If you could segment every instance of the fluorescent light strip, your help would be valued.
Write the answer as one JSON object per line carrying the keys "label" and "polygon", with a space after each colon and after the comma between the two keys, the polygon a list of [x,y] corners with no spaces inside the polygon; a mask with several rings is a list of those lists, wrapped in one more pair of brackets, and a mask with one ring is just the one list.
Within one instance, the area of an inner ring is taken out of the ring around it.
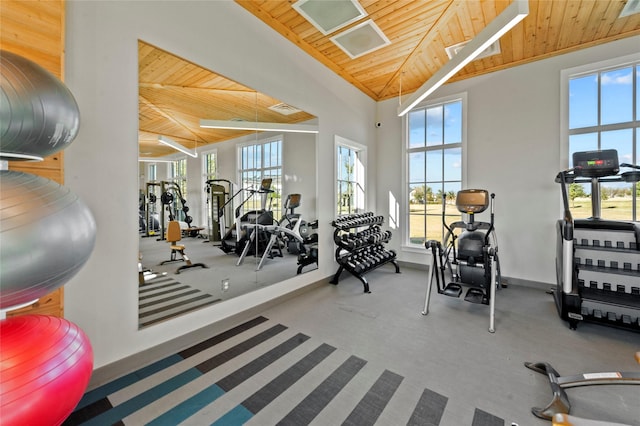
{"label": "fluorescent light strip", "polygon": [[260,122],[238,121],[211,120],[205,119],[200,119],[200,127],[205,128],[237,130],[262,131],[290,132],[297,133],[319,133],[318,125],[295,124]]}
{"label": "fluorescent light strip", "polygon": [[528,0],[516,0],[509,6],[475,37],[456,55],[440,69],[403,103],[400,104],[397,111],[399,116],[403,116],[424,99],[431,94],[460,70],[473,60],[488,47],[517,24],[528,15],[529,11]]}
{"label": "fluorescent light strip", "polygon": [[177,150],[194,158],[197,158],[198,155],[196,151],[192,152],[190,151],[186,148],[170,138],[162,135],[158,136],[158,141],[162,144],[169,146]]}
{"label": "fluorescent light strip", "polygon": [[171,163],[175,161],[176,160],[167,160],[151,158],[139,158],[138,161],[140,162],[159,163]]}

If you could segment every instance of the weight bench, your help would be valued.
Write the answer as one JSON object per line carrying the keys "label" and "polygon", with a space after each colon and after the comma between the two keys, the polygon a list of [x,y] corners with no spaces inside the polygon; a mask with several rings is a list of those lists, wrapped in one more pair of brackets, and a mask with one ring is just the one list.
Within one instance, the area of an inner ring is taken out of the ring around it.
{"label": "weight bench", "polygon": [[[185,253],[185,246],[177,244],[181,239],[182,232],[178,221],[170,221],[168,224],[166,240],[170,242],[171,254],[170,259],[160,263],[160,265],[167,263],[179,261],[183,261],[187,264],[181,266],[176,270],[176,274],[179,274],[181,270],[194,267],[209,268],[203,263],[192,263],[191,261]],[[180,254],[180,258],[176,257]]]}

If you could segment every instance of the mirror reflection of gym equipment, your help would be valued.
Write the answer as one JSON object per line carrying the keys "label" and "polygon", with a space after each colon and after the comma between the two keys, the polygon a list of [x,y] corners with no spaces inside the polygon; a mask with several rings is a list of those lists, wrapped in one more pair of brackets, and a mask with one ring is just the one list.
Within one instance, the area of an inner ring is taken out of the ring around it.
{"label": "mirror reflection of gym equipment", "polygon": [[[464,285],[468,288],[464,300],[473,303],[489,305],[489,332],[495,332],[495,290],[501,286],[501,279],[497,240],[494,225],[494,195],[482,189],[468,189],[457,192],[456,205],[459,212],[467,215],[468,219],[447,224],[445,218],[446,196],[443,194],[442,215],[442,222],[446,232],[443,241],[427,240],[424,247],[431,251],[432,259],[427,276],[427,287],[422,315],[428,315],[433,280],[435,276],[437,293],[456,298],[462,294]],[[475,215],[483,212],[490,206],[490,222],[475,221]],[[445,276],[452,280],[446,285]]]}
{"label": "mirror reflection of gym equipment", "polygon": [[[306,244],[307,253],[303,255],[283,250],[284,258],[265,258],[260,270],[256,270],[262,255],[246,255],[242,266],[236,265],[240,252],[233,250],[227,255],[219,248],[234,243],[223,242],[227,233],[236,228],[235,213],[247,194],[243,188],[260,185],[261,178],[273,178],[274,219],[278,219],[281,197],[283,203],[287,193],[301,193],[306,201],[295,213],[302,213],[307,222],[313,223],[317,217],[315,146],[317,134],[266,132],[206,129],[199,126],[199,119],[222,119],[228,116],[261,121],[280,122],[284,124],[303,123],[317,125],[318,118],[270,96],[252,89],[168,52],[139,40],[138,45],[139,116],[140,198],[140,270],[147,282],[158,282],[158,278],[179,280],[181,285],[201,290],[217,299],[226,300],[296,276],[301,273],[313,270],[317,259],[317,242]],[[181,196],[171,190],[173,197],[171,208],[181,227],[182,237],[178,245],[183,245],[193,262],[201,262],[210,268],[193,268],[177,277],[171,263],[158,265],[169,258],[166,237],[169,213],[161,198],[164,191],[160,181],[175,181],[182,191]],[[250,176],[241,177],[238,161],[244,146],[257,146],[254,154],[261,154],[260,147],[276,140],[280,140],[280,151],[287,160],[278,164],[280,171],[253,169]],[[169,103],[206,108],[207,116],[185,118],[184,127],[177,126],[155,106]],[[166,97],[169,91],[165,81],[155,71],[158,66],[170,66],[182,70],[171,78],[171,99]],[[169,146],[158,144],[158,132],[181,145],[196,158],[181,154]],[[139,303],[139,319],[146,314],[156,297],[149,297]],[[245,211],[261,209],[257,194],[254,205],[252,200],[243,206]],[[250,99],[250,108],[239,107],[234,100],[239,96]],[[194,74],[202,90],[193,91]],[[289,107],[286,111],[269,108],[278,105]],[[182,198],[189,209],[188,214],[182,211]],[[172,302],[176,304],[182,301],[177,293]],[[193,222],[188,225],[184,219],[192,215]],[[139,323],[149,324],[148,316]],[[264,247],[272,236],[266,235]],[[313,235],[313,227],[304,228]],[[179,84],[175,79],[190,83]],[[163,298],[170,304],[168,294]],[[159,238],[158,248],[153,243]]]}

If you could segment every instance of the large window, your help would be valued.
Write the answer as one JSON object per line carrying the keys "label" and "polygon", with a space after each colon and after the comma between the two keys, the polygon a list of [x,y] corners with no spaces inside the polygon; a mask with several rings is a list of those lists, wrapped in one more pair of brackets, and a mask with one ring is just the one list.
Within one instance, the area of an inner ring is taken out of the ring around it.
{"label": "large window", "polygon": [[[169,181],[175,183],[179,188],[183,198],[187,198],[187,162],[186,158],[182,158],[169,163]],[[182,210],[182,205],[179,200],[174,198],[172,209],[176,214],[176,219],[184,222],[185,216]]]}
{"label": "large window", "polygon": [[216,151],[210,151],[212,152],[207,152],[203,154],[202,159],[203,157],[203,168],[205,181],[211,179],[215,179],[217,174],[217,155]]}
{"label": "large window", "polygon": [[356,145],[338,137],[336,145],[336,215],[344,215],[364,211],[365,196],[364,187],[364,148]]}
{"label": "large window", "polygon": [[410,245],[422,245],[427,240],[433,239],[441,241],[443,237],[442,215],[443,197],[445,201],[445,214],[453,216],[447,219],[447,223],[453,221],[452,217],[459,217],[459,213],[455,207],[455,197],[462,185],[463,116],[464,104],[462,96],[442,101],[432,102],[421,106],[407,114],[407,170],[408,180],[407,201],[408,223],[408,241]]}
{"label": "large window", "polygon": [[169,180],[177,184],[180,189],[182,196],[186,198],[187,184],[187,163],[186,158],[182,158],[174,161],[170,163],[169,172]]}
{"label": "large window", "polygon": [[[267,198],[266,208],[272,210],[274,219],[279,219],[282,215],[281,197],[282,185],[282,138],[279,137],[259,143],[247,145],[243,145],[239,147],[239,158],[240,162],[239,171],[239,179],[241,187],[245,189],[259,189],[263,178],[272,178],[271,190],[273,191]],[[260,194],[255,194],[250,201],[244,205],[245,210],[259,209],[261,206],[261,198]]]}
{"label": "large window", "polygon": [[[602,149],[617,149],[620,163],[638,164],[639,157],[640,119],[640,61],[626,65],[606,68],[568,76],[568,154],[570,168],[574,152]],[[637,209],[640,187],[637,183],[610,182],[601,184],[601,217],[606,219],[625,220],[638,220],[638,213]],[[586,218],[592,216],[591,184],[573,184],[569,187],[570,204],[573,216],[577,218]]]}
{"label": "large window", "polygon": [[[217,178],[217,151],[204,152],[202,155],[203,184],[206,188],[206,181]],[[202,192],[203,196],[202,204],[202,218],[206,219],[208,224],[210,224],[210,217],[211,213],[209,204],[210,200],[210,194],[206,190]]]}

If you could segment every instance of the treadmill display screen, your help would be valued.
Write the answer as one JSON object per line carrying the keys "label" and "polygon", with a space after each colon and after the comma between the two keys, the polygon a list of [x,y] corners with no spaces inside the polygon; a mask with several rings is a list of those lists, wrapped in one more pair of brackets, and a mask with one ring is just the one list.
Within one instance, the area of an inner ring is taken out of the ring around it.
{"label": "treadmill display screen", "polygon": [[573,154],[573,162],[576,176],[591,177],[603,177],[615,175],[619,172],[619,166],[617,150],[613,149],[608,150],[591,151],[577,152]]}

